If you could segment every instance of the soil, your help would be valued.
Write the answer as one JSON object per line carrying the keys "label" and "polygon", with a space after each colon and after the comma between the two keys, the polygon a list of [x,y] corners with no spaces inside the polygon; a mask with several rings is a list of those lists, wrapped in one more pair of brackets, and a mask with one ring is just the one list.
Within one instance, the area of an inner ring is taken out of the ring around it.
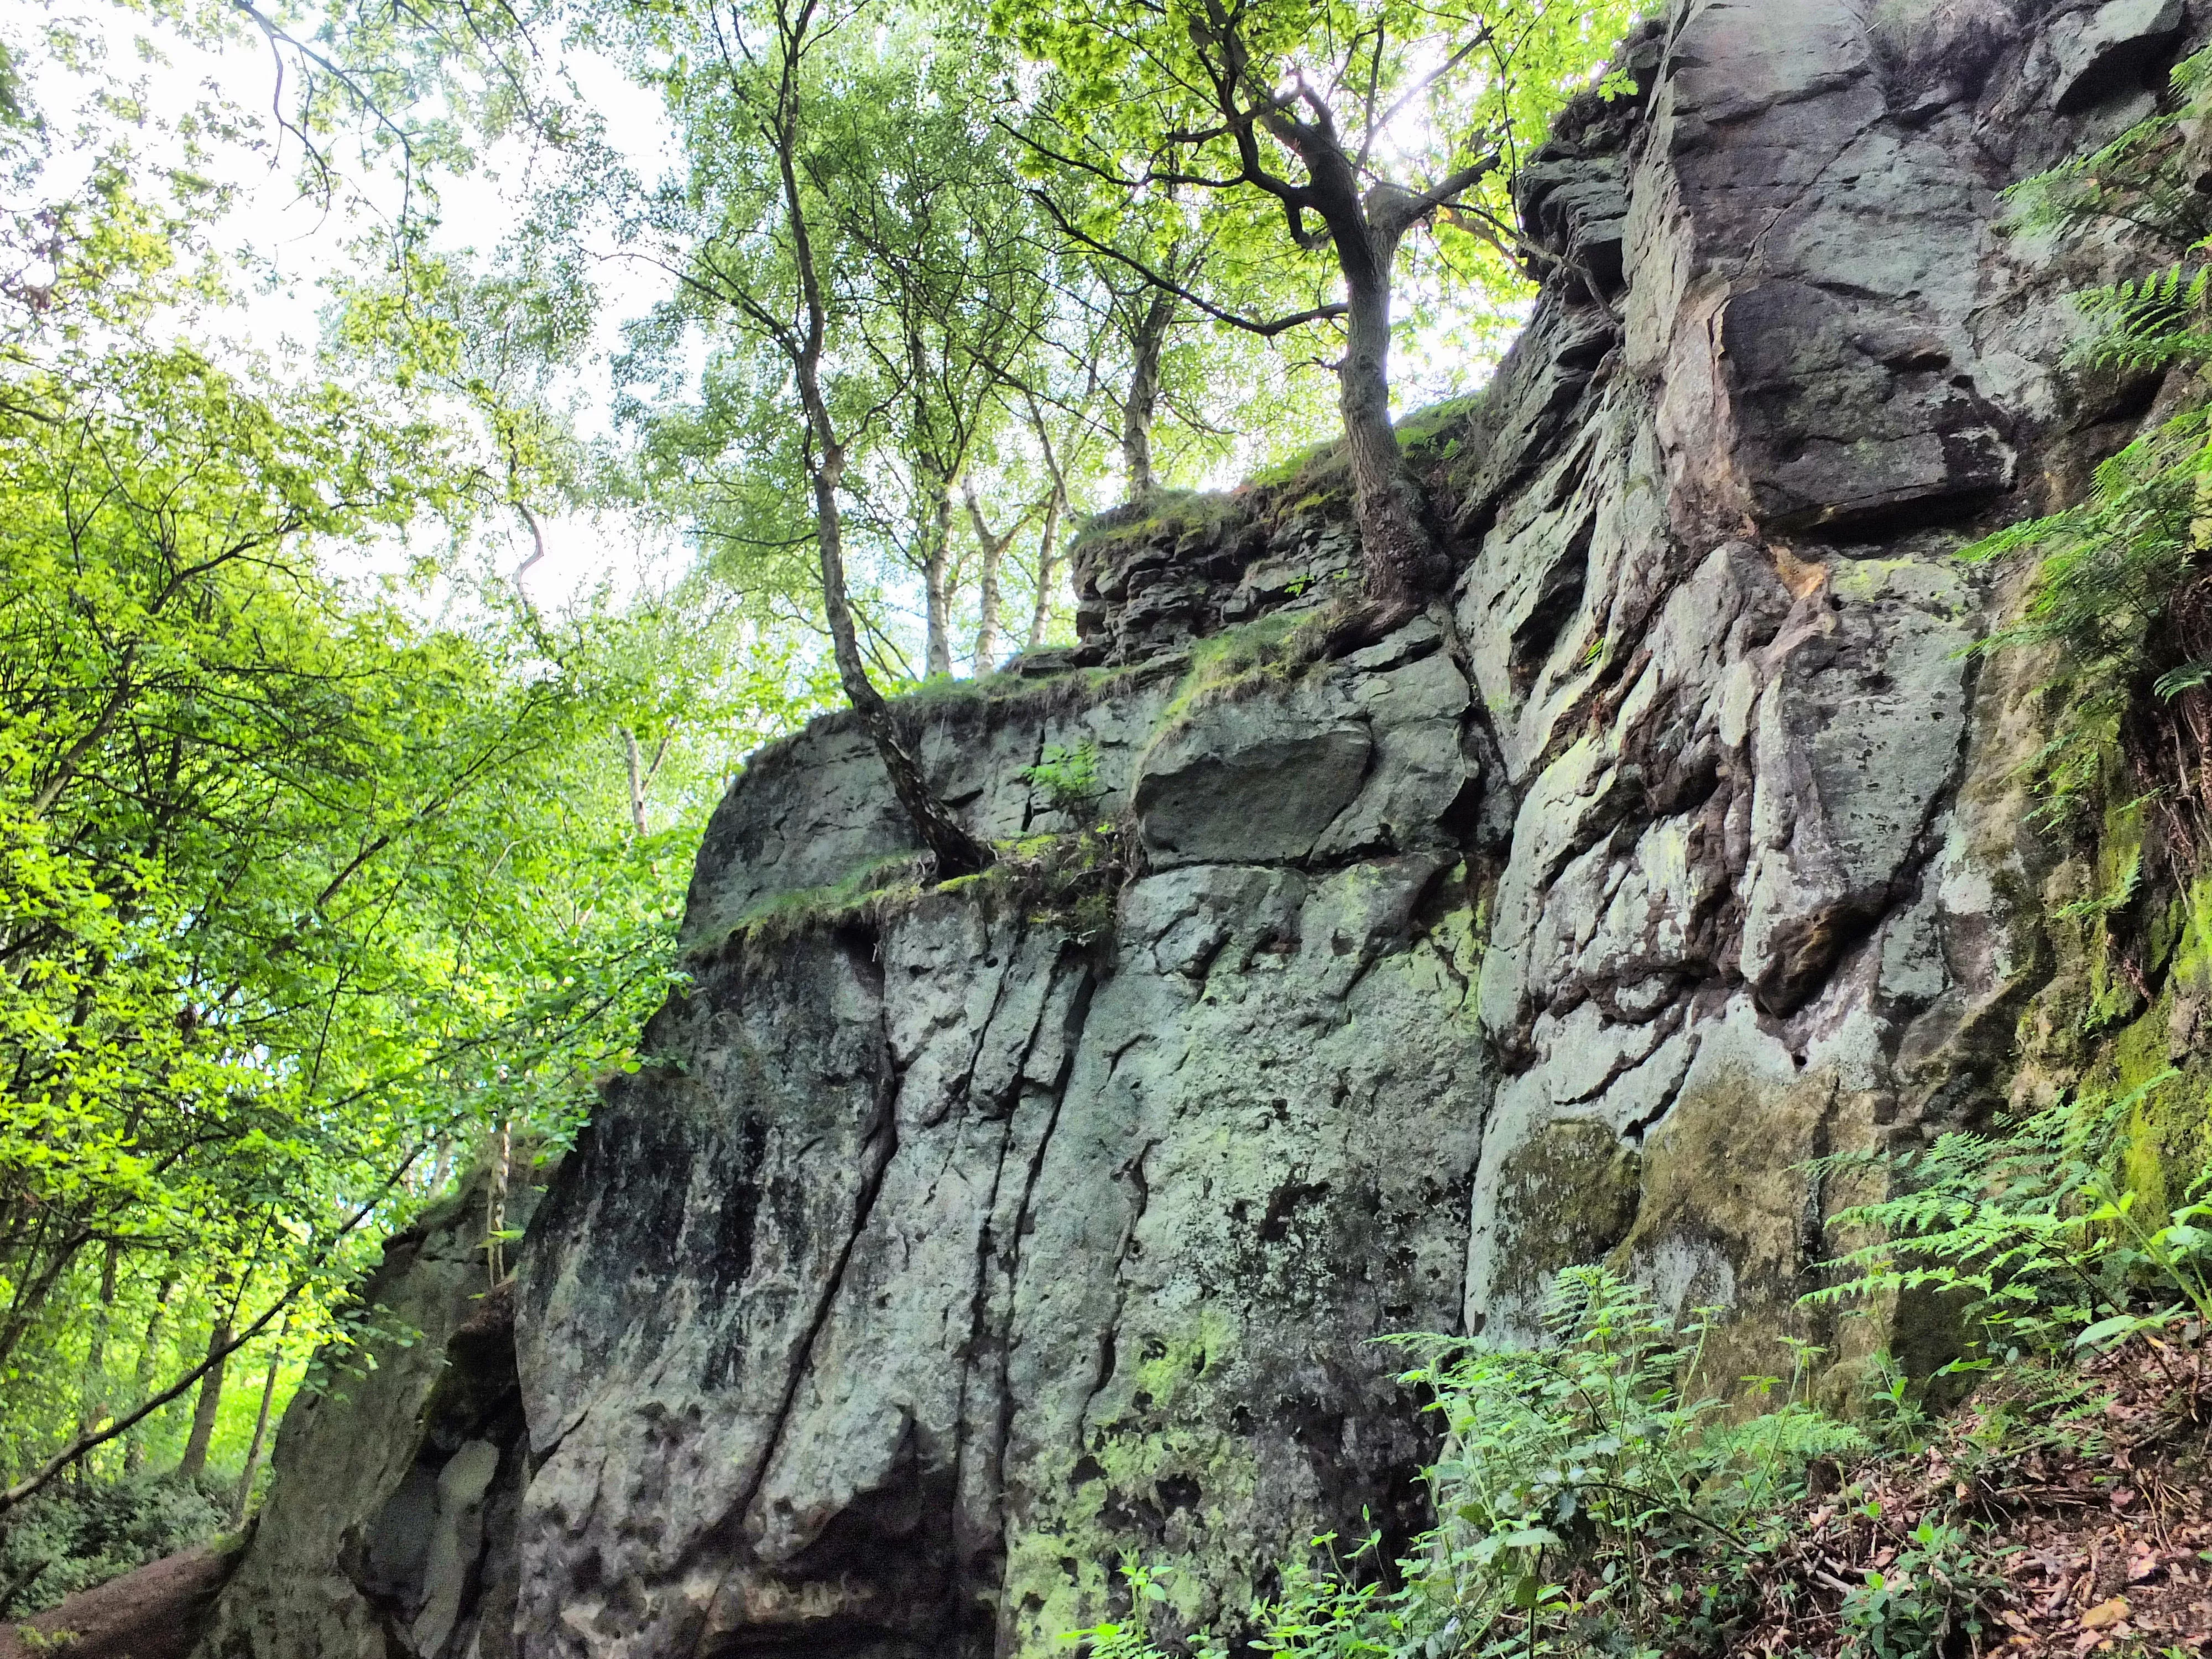
{"label": "soil", "polygon": [[[240,1551],[202,1546],[170,1556],[69,1598],[17,1626],[0,1626],[0,1659],[26,1659],[33,1653],[59,1651],[72,1659],[185,1659],[199,1638],[216,1599],[240,1558]],[[73,1634],[57,1647],[53,1639],[65,1631]],[[38,1634],[27,1643],[20,1632],[26,1627]]]}

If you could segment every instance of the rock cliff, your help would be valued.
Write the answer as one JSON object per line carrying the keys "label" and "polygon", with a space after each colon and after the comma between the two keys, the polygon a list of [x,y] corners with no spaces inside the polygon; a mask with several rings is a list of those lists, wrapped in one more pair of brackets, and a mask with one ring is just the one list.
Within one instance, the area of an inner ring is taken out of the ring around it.
{"label": "rock cliff", "polygon": [[[1427,1441],[1382,1334],[1462,1330],[1524,1336],[1553,1269],[1610,1256],[1679,1307],[1728,1304],[1738,1371],[1775,1370],[1782,1335],[1824,1343],[1840,1389],[1869,1340],[1802,1314],[1838,1205],[1806,1160],[1986,1113],[2010,1087],[2018,1022],[2053,969],[2038,896],[2055,858],[2027,833],[2017,764],[2034,749],[2033,665],[1964,654],[2014,596],[1954,553],[1989,526],[2063,502],[2136,427],[2152,390],[2064,371],[2074,288],[2100,256],[2009,233],[1999,193],[2141,113],[2193,25],[2179,0],[1680,0],[1625,47],[1639,94],[1577,103],[1517,186],[1549,272],[1532,322],[1488,390],[1407,423],[1458,574],[1447,606],[1348,658],[1310,661],[1295,631],[1357,563],[1343,477],[1331,456],[1224,497],[1156,496],[1095,523],[1077,550],[1082,644],[906,708],[945,799],[1009,855],[989,876],[921,891],[907,832],[864,736],[834,716],[757,757],[714,817],[690,894],[692,983],[653,1022],[647,1070],[616,1082],[532,1224],[512,1300],[469,1313],[418,1240],[385,1269],[437,1316],[435,1355],[287,1421],[276,1499],[204,1654],[607,1659],[795,1653],[871,1659],[1039,1658],[1109,1607],[1125,1550],[1173,1566],[1185,1620],[1210,1619],[1317,1531],[1415,1526]],[[1888,1338],[1908,1352],[1941,1346],[1905,1309]]]}

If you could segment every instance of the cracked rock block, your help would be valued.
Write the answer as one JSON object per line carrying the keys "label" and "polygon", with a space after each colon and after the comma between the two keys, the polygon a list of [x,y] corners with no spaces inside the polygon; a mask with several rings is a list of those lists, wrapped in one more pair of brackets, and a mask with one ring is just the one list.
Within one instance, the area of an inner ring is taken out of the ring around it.
{"label": "cracked rock block", "polygon": [[1755,769],[1741,970],[1774,1012],[1792,1012],[1824,981],[1840,953],[1900,901],[1933,848],[1936,816],[1959,767],[1966,710],[1964,652],[1974,641],[1970,591],[1956,568],[1900,561],[1839,563],[1810,619],[1769,650],[1773,678],[1760,701],[1754,732]]}
{"label": "cracked rock block", "polygon": [[[368,1291],[426,1332],[347,1401],[302,1399],[279,1439],[277,1492],[205,1659],[1042,1659],[1117,1608],[1126,1554],[1169,1572],[1164,1637],[1234,1620],[1308,1539],[1419,1528],[1432,1431],[1377,1336],[1426,1332],[1534,1340],[1552,1274],[1595,1260],[1637,1277],[1671,1314],[1729,1309],[1706,1354],[1716,1379],[1788,1372],[1787,1337],[1827,1349],[1835,1398],[1881,1331],[1807,1310],[1854,1189],[1810,1164],[1972,1120],[2006,1097],[2022,1010],[2051,969],[2038,901],[2050,863],[2020,769],[2041,741],[2033,662],[1968,650],[2024,603],[2024,585],[1955,557],[1979,532],[2054,506],[2039,492],[2127,437],[2108,402],[2076,421],[2057,369],[2078,325],[2049,250],[1999,230],[2003,191],[2032,165],[2106,138],[2130,86],[2212,27],[2162,0],[2052,6],[1993,0],[1679,0],[1629,45],[1634,96],[1577,99],[1519,189],[1551,276],[1489,388],[1409,424],[1407,450],[1456,568],[1449,604],[1340,661],[1273,665],[1201,691],[1192,664],[1220,629],[1326,603],[1358,554],[1340,462],[1221,495],[1157,495],[1102,517],[1075,546],[1080,646],[901,707],[936,787],[975,834],[1006,840],[1119,823],[1127,858],[1108,898],[1034,893],[1001,872],[929,892],[876,757],[849,716],[830,716],[753,759],[704,837],[684,929],[690,976],[644,1035],[652,1065],[611,1082],[521,1249],[511,1343],[468,1345],[483,1269],[459,1210],[398,1241]],[[1048,746],[1095,754],[1100,795],[1068,804],[1030,780]]]}
{"label": "cracked rock block", "polygon": [[[1133,802],[1155,864],[1294,861],[1304,859],[1328,825],[1357,794],[1365,779],[1375,744],[1368,729],[1360,723],[1320,724],[1310,714],[1270,702],[1223,702],[1201,712],[1148,756],[1137,783]],[[1298,787],[1285,793],[1283,781],[1293,778]]]}
{"label": "cracked rock block", "polygon": [[1876,313],[1869,315],[1806,283],[1769,281],[1732,295],[1720,313],[1720,346],[1739,442],[1736,460],[1756,515],[1776,533],[1814,531],[1834,533],[1962,510],[1996,495],[2009,481],[2011,458],[1995,410],[1977,396],[1939,337]]}
{"label": "cracked rock block", "polygon": [[1602,1260],[1626,1237],[1636,1218],[1642,1190],[1641,1155],[1604,1121],[1561,1117],[1544,1119],[1516,1136],[1502,1122],[1486,1140],[1485,1159],[1496,1166],[1480,1189],[1471,1220],[1468,1276],[1473,1288],[1468,1320],[1473,1333],[1499,1342],[1540,1342],[1544,1304],[1559,1271]]}
{"label": "cracked rock block", "polygon": [[2054,72],[2053,106],[2061,113],[2081,110],[2117,94],[2143,90],[2150,70],[2179,44],[2186,19],[2182,0],[2108,0],[2104,3],[2069,12],[2052,21],[2045,43]]}
{"label": "cracked rock block", "polygon": [[1106,1595],[1124,1548],[1238,1568],[1240,1596],[1306,1526],[1340,1512],[1403,1513],[1425,1443],[1370,1338],[1401,1326],[1450,1324],[1458,1302],[1465,1195],[1486,1073],[1464,1012],[1469,944],[1453,905],[1448,856],[1412,854],[1322,876],[1243,865],[1201,865],[1152,876],[1130,890],[1112,947],[1091,948],[1019,915],[991,922],[953,896],[929,902],[883,930],[713,964],[650,1033],[649,1047],[688,1056],[683,1076],[643,1073],[618,1088],[578,1148],[529,1255],[521,1371],[538,1458],[520,1527],[520,1632],[531,1654],[741,1652],[779,1642],[830,1655],[1042,1653]]}

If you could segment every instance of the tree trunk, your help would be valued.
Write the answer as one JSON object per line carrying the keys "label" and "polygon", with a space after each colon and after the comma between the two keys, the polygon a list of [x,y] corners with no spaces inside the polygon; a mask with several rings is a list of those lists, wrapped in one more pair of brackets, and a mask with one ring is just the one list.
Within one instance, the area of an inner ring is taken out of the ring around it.
{"label": "tree trunk", "polygon": [[953,624],[951,621],[951,600],[945,591],[945,573],[949,550],[945,535],[933,535],[927,559],[922,561],[922,606],[929,631],[929,649],[922,660],[922,672],[933,680],[953,672]]}
{"label": "tree trunk", "polygon": [[836,497],[842,454],[833,450],[812,471],[823,596],[841,685],[878,752],[898,799],[936,863],[938,878],[945,881],[982,871],[993,862],[989,853],[966,831],[930,788],[920,763],[899,738],[892,710],[868,678],[848,598],[842,554],[842,516]]}
{"label": "tree trunk", "polygon": [[980,574],[979,612],[973,672],[977,678],[987,676],[994,671],[1000,620],[1000,568],[1005,544],[986,544],[981,554]]}
{"label": "tree trunk", "polygon": [[953,477],[947,473],[930,472],[936,488],[930,493],[929,516],[922,524],[922,598],[930,632],[922,672],[933,680],[953,672],[953,605],[951,601],[951,561],[953,557]]}
{"label": "tree trunk", "polygon": [[229,1521],[230,1530],[236,1531],[245,1523],[265,1442],[276,1390],[283,1364],[283,1341],[289,1330],[290,1321],[289,1316],[278,1331],[276,1346],[271,1355],[248,1455],[234,1495]]}
{"label": "tree trunk", "polygon": [[[170,1298],[175,1289],[175,1277],[173,1272],[164,1277],[157,1291],[155,1304],[149,1319],[136,1370],[133,1400],[143,1400],[148,1395],[158,1369]],[[145,1441],[146,1422],[131,1429],[125,1437],[125,1471],[126,1475],[137,1474],[144,1466],[147,1452]]]}
{"label": "tree trunk", "polygon": [[1047,512],[1040,539],[1036,574],[1036,598],[1025,649],[1034,651],[1042,648],[1049,621],[1050,604],[1057,573],[1057,537],[1063,514],[1065,491],[1056,483]]}
{"label": "tree trunk", "polygon": [[491,1150],[491,1168],[486,1191],[486,1248],[488,1276],[491,1287],[495,1288],[505,1281],[504,1240],[500,1237],[506,1228],[506,1211],[512,1147],[511,1124],[502,1118],[494,1135]]}
{"label": "tree trunk", "polygon": [[1365,590],[1369,600],[1391,612],[1422,604],[1442,585],[1449,569],[1424,526],[1421,493],[1407,471],[1389,412],[1390,270],[1398,236],[1369,230],[1355,238],[1340,230],[1334,240],[1346,283],[1346,346],[1339,368],[1340,403],[1355,489],[1355,511],[1361,538]]}
{"label": "tree trunk", "polygon": [[106,1368],[106,1351],[112,1324],[121,1245],[112,1240],[106,1248],[100,1291],[100,1310],[88,1350],[84,1387],[80,1405],[80,1436],[93,1432],[107,1413],[109,1394]]}
{"label": "tree trunk", "polygon": [[988,869],[993,859],[934,795],[919,762],[901,741],[892,712],[868,678],[850,610],[842,559],[841,512],[837,496],[846,456],[820,382],[820,366],[828,345],[829,319],[799,179],[800,106],[799,60],[815,14],[808,7],[794,14],[778,12],[781,78],[769,133],[775,146],[785,218],[804,304],[805,331],[781,337],[792,364],[810,435],[807,465],[816,512],[819,568],[824,607],[842,686],[879,754],[897,799],[933,859],[939,880],[948,880]]}
{"label": "tree trunk", "polygon": [[201,1381],[186,1445],[175,1473],[186,1480],[197,1480],[204,1472],[222,1398],[227,1361],[224,1352],[233,1332],[227,1317],[219,1317],[211,1330],[208,1352],[212,1363]]}
{"label": "tree trunk", "polygon": [[647,833],[647,821],[645,793],[647,781],[639,745],[634,731],[625,724],[617,728],[623,744],[631,819],[634,831],[641,839]]}
{"label": "tree trunk", "polygon": [[1163,357],[1168,331],[1174,317],[1175,297],[1164,290],[1153,289],[1132,337],[1133,362],[1131,378],[1123,404],[1121,442],[1127,497],[1133,501],[1156,487],[1150,438],[1156,414]]}
{"label": "tree trunk", "polygon": [[971,481],[963,484],[963,499],[981,550],[980,566],[979,620],[973,660],[975,673],[979,677],[993,672],[998,644],[1001,598],[1000,580],[1005,553],[1020,531],[1022,521],[1018,521],[1002,534],[995,534],[990,527]]}

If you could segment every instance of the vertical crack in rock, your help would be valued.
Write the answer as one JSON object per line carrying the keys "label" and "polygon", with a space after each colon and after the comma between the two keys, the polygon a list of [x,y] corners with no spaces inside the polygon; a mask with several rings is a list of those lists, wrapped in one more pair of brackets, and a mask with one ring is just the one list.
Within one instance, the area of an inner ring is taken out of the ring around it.
{"label": "vertical crack in rock", "polygon": [[[397,1356],[347,1403],[300,1403],[278,1443],[279,1494],[200,1659],[368,1659],[504,1625],[527,1659],[1041,1659],[1111,1611],[1131,1549],[1193,1587],[1175,1616],[1227,1627],[1286,1552],[1373,1515],[1395,1534],[1419,1524],[1423,1421],[1370,1339],[1415,1328],[1528,1336],[1553,1273],[1602,1259],[1675,1309],[1729,1304],[1716,1374],[1786,1370],[1785,1337],[1826,1344],[1843,1378],[1881,1333],[1800,1309],[1847,1192],[1805,1170],[2002,1097],[2019,1012],[2054,960],[2033,902],[2045,865],[2014,773],[2037,744],[2027,669],[1960,658],[2022,601],[2019,586],[1968,580],[1954,556],[1981,530],[2048,509],[2155,405],[2150,385],[2082,401],[2058,372],[2075,326],[2053,252],[1997,231],[2007,185],[2109,137],[2155,65],[2212,33],[2175,5],[2110,9],[1677,0],[1623,49],[1636,97],[1577,96],[1515,187],[1555,272],[1487,388],[1402,428],[1457,573],[1432,612],[1342,659],[1179,702],[1195,638],[1323,603],[1358,549],[1334,463],[1218,497],[1169,495],[1097,517],[1072,546],[1079,640],[977,690],[934,691],[916,733],[939,794],[990,840],[1122,823],[1133,870],[1029,885],[1021,860],[974,882],[814,914],[912,853],[866,734],[834,714],[757,755],[713,815],[683,930],[695,982],[654,1019],[646,1072],[611,1084],[526,1243],[513,1346],[526,1431],[510,1463],[459,1418],[425,1427],[426,1366]],[[437,1582],[343,1553],[397,1500],[484,1548]],[[374,1290],[449,1336],[456,1256],[436,1231],[394,1249]],[[1102,797],[1080,824],[1026,781],[1052,744],[1095,749]]]}
{"label": "vertical crack in rock", "polygon": [[1114,1287],[1113,1311],[1097,1334],[1092,1377],[1076,1420],[1078,1455],[1085,1452],[1091,1411],[1115,1374],[1120,1334],[1127,1301],[1127,1288],[1123,1277],[1138,1229],[1149,1206],[1151,1194],[1144,1163],[1160,1144],[1158,1139],[1148,1140],[1132,1158],[1114,1172],[1115,1181],[1128,1181],[1133,1195],[1120,1238],[1113,1253],[1110,1279]]}
{"label": "vertical crack in rock", "polygon": [[[1006,1116],[977,1238],[966,1341],[962,1345],[952,1474],[956,1502],[964,1503],[971,1437],[970,1388],[986,1356],[996,1357],[991,1381],[994,1392],[985,1490],[994,1525],[1003,1525],[1003,1459],[1014,1406],[1010,1378],[1010,1353],[1018,1334],[1011,1328],[1011,1298],[994,1312],[994,1280],[1010,1288],[1017,1276],[1039,1174],[1051,1146],[1065,1100],[1066,1081],[1089,1005],[1092,970],[1080,947],[1063,941],[1057,953],[1036,1022],[1024,1048],[1016,1085],[1018,1089],[1044,1040],[1058,994],[1071,980],[1074,982],[1056,1036],[1060,1053],[1051,1075],[1036,1085],[1043,1098],[1031,1106],[1045,1118],[1021,1175],[1021,1189],[1004,1237],[997,1231],[1008,1158],[1015,1150],[1019,1103]],[[963,1508],[957,1518],[962,1524],[987,1518],[969,1516]]]}
{"label": "vertical crack in rock", "polygon": [[[728,1530],[741,1529],[770,1473],[819,1340],[836,1308],[855,1250],[865,1234],[898,1147],[896,1106],[903,1076],[890,1056],[888,1034],[878,1037],[885,1057],[886,1077],[878,1091],[874,1118],[864,1133],[861,1146],[861,1174],[851,1222],[788,1365],[775,1409],[760,1443],[752,1473],[742,1483],[729,1511]],[[706,1604],[693,1653],[696,1659],[703,1659],[714,1634],[727,1577],[726,1571]]]}
{"label": "vertical crack in rock", "polygon": [[[1048,1085],[1049,1106],[1047,1120],[1030,1159],[1006,1249],[1003,1277],[1009,1291],[1007,1313],[1010,1322],[1012,1313],[1012,1290],[1020,1273],[1024,1240],[1030,1236],[1038,1184],[1060,1124],[1077,1052],[1086,1029],[1097,981],[1088,960],[1079,960],[1077,983],[1062,1030],[1061,1053],[1058,1066]],[[999,1383],[1000,1416],[993,1462],[993,1493],[1003,1508],[1006,1450],[1012,1437],[1016,1404],[1012,1376],[1012,1352],[1019,1334],[1009,1326],[999,1337]]]}

